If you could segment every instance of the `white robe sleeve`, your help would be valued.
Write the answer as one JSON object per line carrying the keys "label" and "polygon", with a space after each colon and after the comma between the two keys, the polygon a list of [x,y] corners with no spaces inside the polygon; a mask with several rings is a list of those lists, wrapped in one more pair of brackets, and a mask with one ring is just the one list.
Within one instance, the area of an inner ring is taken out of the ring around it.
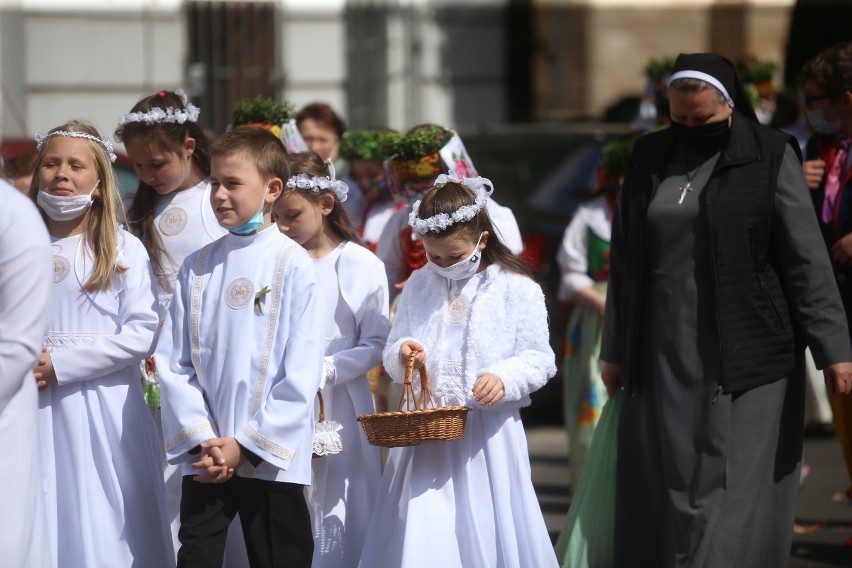
{"label": "white robe sleeve", "polygon": [[411,310],[409,303],[416,300],[418,296],[417,289],[420,282],[418,271],[415,271],[409,282],[403,290],[383,354],[383,363],[385,370],[394,382],[403,383],[405,374],[405,367],[400,360],[399,353],[402,344],[409,340],[416,341],[422,345],[422,341],[411,336],[411,325],[410,314]]}
{"label": "white robe sleeve", "polygon": [[38,398],[33,370],[50,320],[53,283],[50,242],[44,224],[32,202],[7,183],[0,181],[0,330],[0,446],[12,460],[0,473],[0,499],[5,517],[0,530],[0,557],[4,566],[42,568],[54,565],[50,561],[55,553],[48,532],[45,514],[41,451],[39,444]]}
{"label": "white robe sleeve", "polygon": [[528,278],[511,283],[508,289],[509,295],[506,299],[508,314],[518,314],[519,319],[514,329],[515,335],[515,355],[487,366],[478,372],[477,377],[488,371],[499,377],[503,382],[505,394],[501,402],[507,403],[519,400],[542,387],[556,372],[555,357],[549,342],[548,318],[543,294],[539,286]]}
{"label": "white robe sleeve", "polygon": [[[331,384],[341,384],[361,377],[382,360],[382,352],[389,333],[388,310],[388,285],[381,268],[381,262],[365,249],[347,257],[341,256],[339,277],[341,290],[347,286],[353,287],[352,298],[347,300],[359,305],[350,305],[354,314],[358,336],[355,348],[340,351],[325,358],[331,368],[326,375],[327,382]],[[356,247],[360,245],[347,244],[346,247]],[[360,259],[360,266],[353,265]]]}
{"label": "white robe sleeve", "polygon": [[138,239],[122,232],[119,238],[124,240],[124,250],[120,261],[127,266],[127,271],[116,278],[116,283],[123,288],[117,292],[120,296],[119,329],[115,335],[102,335],[90,343],[77,347],[55,351],[51,355],[58,385],[100,377],[132,365],[137,365],[150,351],[159,322],[157,297],[153,281],[151,266],[147,253]]}
{"label": "white robe sleeve", "polygon": [[51,254],[49,240],[44,224],[31,202],[12,188],[3,185],[3,213],[0,217],[0,314],[0,359],[3,378],[0,382],[0,416],[4,415],[5,406],[20,388],[23,381],[35,382],[32,372],[39,354],[49,320],[53,276],[51,269]]}
{"label": "white robe sleeve", "polygon": [[161,390],[162,409],[161,413],[167,458],[170,463],[178,463],[186,459],[186,453],[207,439],[218,437],[218,428],[205,400],[203,390],[198,380],[192,361],[190,331],[188,320],[192,283],[190,266],[194,266],[198,254],[192,254],[184,263],[179,272],[175,285],[175,291],[158,340],[154,356]]}
{"label": "white robe sleeve", "polygon": [[312,437],[314,402],[321,378],[324,352],[324,335],[321,299],[322,295],[312,262],[303,250],[302,258],[291,256],[285,273],[279,321],[278,334],[286,331],[287,337],[283,360],[266,399],[255,414],[235,437],[242,446],[276,467],[287,471],[296,451],[312,451]]}
{"label": "white robe sleeve", "polygon": [[561,276],[559,290],[559,300],[565,302],[570,301],[578,290],[592,286],[594,282],[588,275],[588,224],[585,213],[585,209],[581,206],[565,230],[562,241],[557,253],[557,262],[560,268]]}

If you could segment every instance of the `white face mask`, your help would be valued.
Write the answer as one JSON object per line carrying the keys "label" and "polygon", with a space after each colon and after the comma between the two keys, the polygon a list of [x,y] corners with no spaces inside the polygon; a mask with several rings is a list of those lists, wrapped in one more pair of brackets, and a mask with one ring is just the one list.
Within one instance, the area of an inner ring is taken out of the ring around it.
{"label": "white face mask", "polygon": [[476,274],[480,267],[482,255],[479,249],[479,245],[481,241],[482,233],[480,236],[474,249],[470,256],[463,260],[448,267],[441,267],[427,258],[429,268],[439,275],[452,280],[461,280],[469,278]]}
{"label": "white face mask", "polygon": [[807,118],[813,130],[818,133],[828,135],[837,133],[839,131],[841,124],[841,119],[839,118],[832,121],[827,121],[821,108],[815,110],[806,110]]}
{"label": "white face mask", "polygon": [[97,188],[100,181],[99,179],[94,188],[86,195],[63,196],[57,195],[52,195],[40,189],[37,195],[37,203],[52,220],[57,221],[66,221],[76,219],[85,213],[92,206],[92,194]]}

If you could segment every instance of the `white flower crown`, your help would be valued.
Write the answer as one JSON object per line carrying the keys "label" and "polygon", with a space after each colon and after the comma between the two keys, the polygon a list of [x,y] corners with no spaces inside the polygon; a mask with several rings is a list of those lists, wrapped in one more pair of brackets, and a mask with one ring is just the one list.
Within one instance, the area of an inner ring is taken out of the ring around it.
{"label": "white flower crown", "polygon": [[35,139],[37,146],[37,151],[40,153],[43,147],[49,139],[57,136],[62,137],[77,138],[81,138],[93,141],[99,144],[105,149],[110,161],[114,163],[116,159],[112,143],[108,139],[102,138],[83,132],[59,130],[43,134],[36,134]]}
{"label": "white flower crown", "polygon": [[317,193],[321,191],[329,191],[333,192],[341,203],[347,200],[348,187],[345,182],[335,179],[332,173],[332,177],[312,177],[301,173],[289,178],[286,183],[286,187],[290,189],[311,190]]}
{"label": "white flower crown", "polygon": [[440,232],[445,230],[454,223],[461,223],[469,221],[487,204],[488,198],[493,192],[493,184],[489,179],[481,177],[467,178],[459,178],[453,170],[446,174],[442,174],[437,177],[433,187],[435,189],[442,188],[447,182],[457,183],[475,192],[476,196],[474,204],[462,206],[452,213],[441,213],[425,219],[418,218],[419,209],[421,200],[415,202],[409,215],[409,225],[417,232],[421,234],[429,232]]}
{"label": "white flower crown", "polygon": [[119,117],[117,123],[119,127],[128,123],[139,122],[143,122],[148,125],[163,123],[174,123],[183,124],[188,121],[193,123],[197,121],[200,115],[200,109],[193,104],[189,102],[186,94],[182,89],[178,89],[174,92],[182,99],[185,109],[178,109],[171,107],[164,108],[155,107],[146,112],[129,112],[124,114]]}

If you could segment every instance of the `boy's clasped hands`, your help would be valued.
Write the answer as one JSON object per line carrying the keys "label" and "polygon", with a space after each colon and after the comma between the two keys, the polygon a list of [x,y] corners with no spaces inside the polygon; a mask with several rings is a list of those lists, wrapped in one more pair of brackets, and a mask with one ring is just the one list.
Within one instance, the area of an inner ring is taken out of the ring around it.
{"label": "boy's clasped hands", "polygon": [[[500,377],[489,372],[484,372],[476,381],[473,387],[472,392],[477,403],[487,406],[493,405],[500,401],[505,395],[505,390],[504,385]],[[401,345],[399,355],[403,365],[407,364],[409,357],[412,352],[416,353],[414,361],[415,368],[420,368],[424,366],[426,361],[425,350],[421,345],[414,341],[408,340]]]}
{"label": "boy's clasped hands", "polygon": [[232,478],[236,471],[246,460],[245,452],[233,436],[208,439],[200,444],[201,452],[201,459],[191,464],[193,468],[201,470],[199,474],[194,476],[194,480],[203,483],[222,483]]}

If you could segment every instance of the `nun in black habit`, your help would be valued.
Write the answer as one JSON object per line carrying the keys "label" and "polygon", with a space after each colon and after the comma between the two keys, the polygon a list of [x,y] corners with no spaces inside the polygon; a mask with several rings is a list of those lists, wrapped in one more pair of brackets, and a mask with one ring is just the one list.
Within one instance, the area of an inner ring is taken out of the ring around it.
{"label": "nun in black habit", "polygon": [[804,180],[796,140],[759,124],[731,63],[715,53],[680,54],[669,83],[672,127],[644,135],[635,144],[613,225],[610,285],[602,344],[603,378],[611,395],[618,387],[626,390],[619,424],[614,565],[628,567],[780,567],[788,564],[801,462],[803,418],[803,348],[808,343],[832,393],[848,393],[852,387],[852,354],[844,313]]}

